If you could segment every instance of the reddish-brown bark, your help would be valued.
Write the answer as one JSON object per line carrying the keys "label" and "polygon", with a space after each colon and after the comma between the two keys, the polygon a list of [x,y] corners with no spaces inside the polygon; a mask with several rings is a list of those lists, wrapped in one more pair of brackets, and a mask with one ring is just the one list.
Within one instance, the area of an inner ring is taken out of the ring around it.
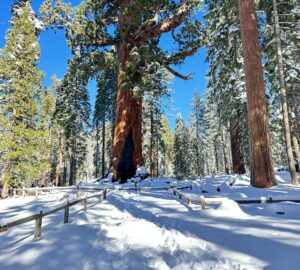
{"label": "reddish-brown bark", "polygon": [[244,163],[243,157],[241,149],[241,141],[238,123],[236,121],[232,120],[230,122],[230,131],[231,147],[232,157],[233,173],[238,174],[244,174],[246,173]]}
{"label": "reddish-brown bark", "polygon": [[250,151],[251,169],[251,184],[256,187],[265,188],[276,185],[275,177],[273,168],[271,151],[269,134],[268,119],[266,107],[265,92],[261,59],[261,50],[259,42],[259,37],[254,0],[239,0],[239,9],[241,29],[241,36],[243,48],[244,60],[244,66],[246,78],[247,99]]}
{"label": "reddish-brown bark", "polygon": [[3,199],[8,198],[9,192],[9,183],[6,181],[4,181],[2,190],[1,194],[1,198]]}
{"label": "reddish-brown bark", "polygon": [[[112,159],[114,178],[116,180],[126,181],[126,177],[132,177],[134,172],[123,171],[127,169],[126,168],[122,170],[119,165],[123,154],[123,158],[125,158],[124,148],[126,141],[133,139],[133,159],[127,162],[132,162],[131,167],[135,171],[138,166],[143,165],[144,162],[142,154],[142,98],[135,98],[130,90],[123,90],[123,80],[126,73],[126,63],[128,60],[129,56],[127,44],[122,43],[119,47],[119,55],[120,69],[118,79],[117,99],[116,104],[116,117],[114,135]],[[132,138],[128,136],[132,134]]]}

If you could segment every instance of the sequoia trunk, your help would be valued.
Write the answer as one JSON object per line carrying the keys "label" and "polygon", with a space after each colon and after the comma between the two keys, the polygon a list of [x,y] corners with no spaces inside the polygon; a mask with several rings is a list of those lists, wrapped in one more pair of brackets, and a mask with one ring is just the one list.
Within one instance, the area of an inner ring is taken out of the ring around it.
{"label": "sequoia trunk", "polygon": [[244,62],[244,66],[246,78],[247,98],[248,119],[249,131],[249,143],[251,166],[251,184],[256,187],[263,188],[267,188],[276,185],[271,152],[269,132],[268,119],[266,107],[265,92],[261,59],[261,50],[259,42],[259,37],[254,0],[238,0],[241,30],[241,36],[243,48]]}
{"label": "sequoia trunk", "polygon": [[130,90],[123,90],[123,84],[124,76],[126,73],[126,65],[129,55],[127,44],[121,43],[118,50],[119,54],[120,69],[118,77],[118,85],[116,105],[116,119],[115,123],[113,147],[112,160],[114,179],[115,181],[120,180],[124,182],[129,178],[133,177],[137,167],[144,163],[142,153],[142,98],[136,98]]}
{"label": "sequoia trunk", "polygon": [[246,173],[244,163],[243,157],[241,149],[241,141],[238,123],[233,120],[231,120],[230,123],[230,131],[231,147],[232,157],[233,169],[233,173],[238,174],[244,174]]}

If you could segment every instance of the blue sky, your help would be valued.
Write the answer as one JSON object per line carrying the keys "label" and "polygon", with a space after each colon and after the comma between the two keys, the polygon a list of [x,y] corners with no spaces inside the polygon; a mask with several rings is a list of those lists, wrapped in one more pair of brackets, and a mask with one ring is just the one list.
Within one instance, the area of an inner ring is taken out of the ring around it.
{"label": "blue sky", "polygon": [[[201,49],[195,56],[187,58],[184,64],[180,67],[176,67],[176,70],[183,74],[195,73],[192,80],[187,81],[177,78],[175,78],[171,87],[173,91],[172,97],[174,110],[167,110],[167,116],[172,127],[174,127],[175,120],[174,116],[178,113],[181,113],[184,119],[188,120],[191,109],[190,105],[195,88],[201,93],[204,93],[206,86],[206,80],[205,76],[207,69],[207,64],[204,63],[205,57],[205,50]],[[48,30],[40,34],[41,58],[39,63],[39,67],[45,74],[45,78],[44,83],[47,85],[51,84],[51,78],[54,74],[61,78],[66,71],[67,65],[67,61],[71,56],[62,30],[57,31],[56,33],[52,30]],[[14,0],[0,0],[0,48],[4,47],[5,43],[5,35],[10,26],[9,24],[10,16],[10,7]],[[95,83],[91,82],[89,86],[89,91],[92,104],[95,98],[95,91],[96,93]],[[43,0],[32,0],[33,9],[37,12]],[[162,41],[163,46],[172,47],[172,42],[168,40],[168,36],[165,36]],[[72,4],[78,4],[81,0],[71,0]]]}

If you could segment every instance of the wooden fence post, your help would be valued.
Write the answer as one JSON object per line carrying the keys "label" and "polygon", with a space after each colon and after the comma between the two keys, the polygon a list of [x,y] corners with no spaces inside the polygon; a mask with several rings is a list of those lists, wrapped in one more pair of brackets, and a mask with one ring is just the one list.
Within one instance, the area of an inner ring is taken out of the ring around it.
{"label": "wooden fence post", "polygon": [[179,192],[179,199],[182,199],[182,196]]}
{"label": "wooden fence post", "polygon": [[43,210],[42,212],[41,210],[38,216],[35,221],[35,227],[34,238],[41,237],[42,223]]}
{"label": "wooden fence post", "polygon": [[83,200],[84,207],[84,211],[88,210],[87,209],[87,195]]}
{"label": "wooden fence post", "polygon": [[69,221],[69,201],[67,201],[67,203],[65,207],[64,216],[64,223],[68,223]]}
{"label": "wooden fence post", "polygon": [[16,196],[16,189],[13,189],[13,198],[17,197]]}
{"label": "wooden fence post", "polygon": [[205,200],[204,196],[199,197],[201,198],[200,201],[201,199],[200,203],[201,201],[201,206],[202,210],[205,210]]}
{"label": "wooden fence post", "polygon": [[176,196],[176,191],[174,187],[173,190],[173,195]]}
{"label": "wooden fence post", "polygon": [[38,197],[38,187],[36,187],[35,190],[35,196],[37,200]]}
{"label": "wooden fence post", "polygon": [[79,198],[80,196],[79,190],[79,186],[77,184],[77,188],[76,197]]}
{"label": "wooden fence post", "polygon": [[103,194],[103,200],[105,200],[107,196],[107,191],[108,190],[104,189]]}
{"label": "wooden fence post", "polygon": [[25,190],[23,186],[22,191],[22,195],[24,199],[25,197]]}

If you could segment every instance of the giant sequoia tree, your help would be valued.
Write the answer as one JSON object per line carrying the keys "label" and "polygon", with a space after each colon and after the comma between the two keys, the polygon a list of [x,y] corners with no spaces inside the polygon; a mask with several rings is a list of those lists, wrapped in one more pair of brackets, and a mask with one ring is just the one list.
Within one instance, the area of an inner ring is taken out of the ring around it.
{"label": "giant sequoia tree", "polygon": [[[157,62],[166,67],[171,73],[182,78],[188,79],[189,77],[182,76],[171,68],[171,64],[181,64],[184,58],[195,53],[200,46],[200,22],[193,18],[195,9],[200,2],[194,0],[166,1],[122,0],[102,1],[98,0],[90,1],[82,1],[79,6],[72,8],[61,0],[46,0],[40,11],[46,14],[45,19],[54,27],[65,28],[68,41],[74,52],[78,50],[83,54],[96,55],[95,53],[104,48],[109,49],[114,45],[117,50],[119,65],[116,116],[113,147],[112,162],[115,179],[125,180],[125,175],[133,175],[136,168],[144,163],[142,152],[142,95],[135,95],[135,90],[141,82],[144,69],[152,62]],[[168,52],[160,48],[159,38],[166,33],[170,33],[169,37],[174,39],[174,43],[178,45],[175,52]]]}
{"label": "giant sequoia tree", "polygon": [[249,131],[251,170],[251,182],[254,186],[263,188],[270,187],[276,184],[275,179],[271,151],[269,134],[268,119],[266,104],[264,83],[262,66],[261,61],[261,50],[259,42],[259,38],[258,27],[256,18],[255,5],[254,0],[239,0],[239,9],[241,29],[241,36],[243,48],[247,94],[248,116]]}

